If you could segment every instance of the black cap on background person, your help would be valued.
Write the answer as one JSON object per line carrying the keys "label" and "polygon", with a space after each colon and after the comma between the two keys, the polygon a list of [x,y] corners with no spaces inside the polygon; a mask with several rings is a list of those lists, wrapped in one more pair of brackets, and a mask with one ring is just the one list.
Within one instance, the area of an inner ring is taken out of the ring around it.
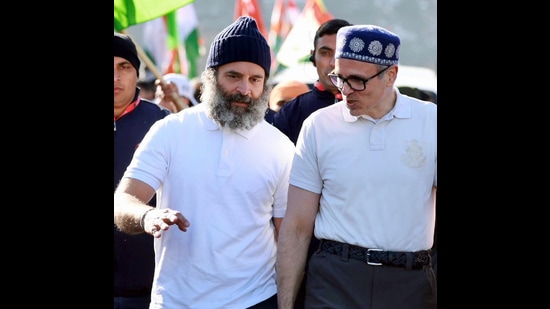
{"label": "black cap on background person", "polygon": [[141,62],[140,62],[135,44],[129,36],[120,33],[114,32],[114,56],[121,57],[129,61],[133,65],[136,71],[139,78],[139,71]]}

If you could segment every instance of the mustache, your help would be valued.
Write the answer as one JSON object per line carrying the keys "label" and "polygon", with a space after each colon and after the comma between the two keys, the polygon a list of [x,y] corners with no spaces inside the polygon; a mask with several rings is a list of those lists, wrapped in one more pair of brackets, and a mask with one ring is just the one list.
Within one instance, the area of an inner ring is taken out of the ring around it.
{"label": "mustache", "polygon": [[237,102],[250,104],[252,101],[252,97],[243,95],[239,93],[234,93],[236,94],[233,94],[226,96],[226,100],[229,102]]}

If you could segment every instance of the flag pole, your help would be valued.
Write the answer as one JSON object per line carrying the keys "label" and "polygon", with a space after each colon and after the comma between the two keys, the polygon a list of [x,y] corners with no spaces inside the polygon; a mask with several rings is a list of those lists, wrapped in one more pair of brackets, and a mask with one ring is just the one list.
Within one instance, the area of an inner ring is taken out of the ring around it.
{"label": "flag pole", "polygon": [[[140,46],[130,37],[134,43],[139,56],[145,63],[146,67],[150,70],[163,86],[166,86],[167,84],[162,75],[158,70],[154,64]],[[184,104],[180,96],[174,92],[172,92],[172,98],[179,112],[180,111],[188,107]],[[119,32],[128,35],[128,34],[124,29]],[[136,69],[139,71],[139,68]]]}

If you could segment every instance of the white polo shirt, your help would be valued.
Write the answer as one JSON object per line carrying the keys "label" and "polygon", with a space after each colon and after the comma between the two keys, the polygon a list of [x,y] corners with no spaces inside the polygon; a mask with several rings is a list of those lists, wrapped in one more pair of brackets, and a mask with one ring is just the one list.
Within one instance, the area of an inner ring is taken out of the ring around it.
{"label": "white polo shirt", "polygon": [[276,247],[272,217],[283,217],[286,210],[289,174],[294,153],[294,145],[284,134],[264,120],[249,131],[221,130],[206,114],[206,105],[201,104],[170,115],[155,124],[145,136],[124,176],[140,179],[157,190],[157,207],[179,210],[192,223],[186,233],[173,226],[154,241],[156,265],[152,294],[151,308],[246,308],[262,301],[276,293],[275,270]]}
{"label": "white polo shirt", "polygon": [[314,112],[304,122],[296,146],[296,152],[290,178],[291,184],[309,191],[321,194],[320,208],[315,221],[315,237],[329,239],[369,248],[378,248],[391,251],[413,251],[429,249],[433,243],[435,219],[435,189],[437,182],[437,105],[399,94],[393,110],[379,121],[350,115],[345,100]]}

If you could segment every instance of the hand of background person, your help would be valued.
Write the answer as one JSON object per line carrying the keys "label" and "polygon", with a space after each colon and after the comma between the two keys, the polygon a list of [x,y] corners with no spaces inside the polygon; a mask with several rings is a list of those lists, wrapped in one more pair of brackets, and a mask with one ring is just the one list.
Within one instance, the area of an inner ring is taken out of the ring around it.
{"label": "hand of background person", "polygon": [[177,225],[181,231],[186,232],[188,227],[190,226],[190,223],[181,212],[170,209],[156,209],[148,211],[143,219],[143,225],[145,232],[152,235],[156,238],[160,238],[162,234],[161,235],[161,230],[168,230],[171,225]]}
{"label": "hand of background person", "polygon": [[160,85],[166,99],[171,100],[172,100],[173,94],[171,93],[174,93],[179,96],[179,94],[177,86],[174,82],[162,82],[159,80],[157,80],[155,84]]}
{"label": "hand of background person", "polygon": [[160,105],[168,109],[173,113],[177,113],[183,109],[189,107],[185,102],[181,102],[178,104],[185,104],[185,106],[179,106],[176,101],[176,98],[182,100],[178,90],[178,85],[171,81],[167,82],[163,80],[162,81],[157,79],[155,82],[156,85],[161,87],[162,91],[159,104]]}

